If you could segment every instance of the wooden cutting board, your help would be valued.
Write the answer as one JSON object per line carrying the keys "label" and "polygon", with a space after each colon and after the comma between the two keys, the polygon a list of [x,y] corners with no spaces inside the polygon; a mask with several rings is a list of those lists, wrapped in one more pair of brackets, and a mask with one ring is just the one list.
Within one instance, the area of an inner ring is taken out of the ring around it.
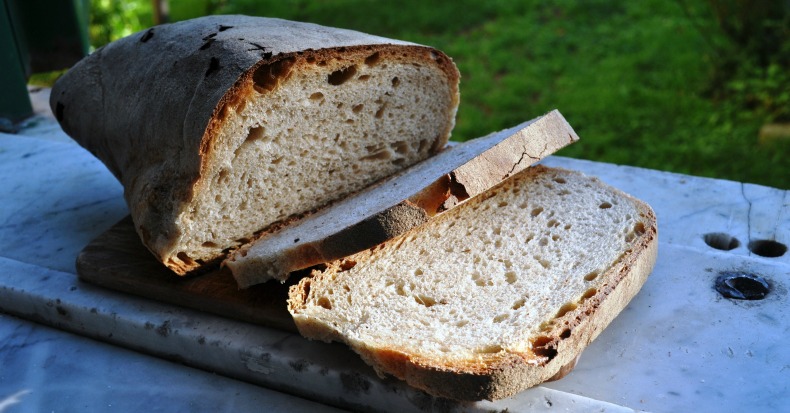
{"label": "wooden cutting board", "polygon": [[254,286],[246,290],[239,290],[229,270],[219,268],[197,276],[179,277],[158,262],[143,245],[134,229],[131,217],[127,216],[87,245],[80,253],[77,260],[77,272],[81,280],[107,288],[137,295],[159,301],[178,305],[235,319],[292,331],[297,330],[286,306],[288,288],[299,280],[301,276],[293,276],[284,284],[274,281]]}

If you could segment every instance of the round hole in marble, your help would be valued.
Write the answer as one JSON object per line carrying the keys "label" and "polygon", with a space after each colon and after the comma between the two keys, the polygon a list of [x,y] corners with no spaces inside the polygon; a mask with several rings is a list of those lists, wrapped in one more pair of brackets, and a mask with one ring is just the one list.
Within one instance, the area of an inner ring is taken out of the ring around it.
{"label": "round hole in marble", "polygon": [[747,272],[721,272],[715,282],[715,289],[723,296],[730,299],[749,300],[762,300],[769,292],[770,286],[767,280],[763,277]]}
{"label": "round hole in marble", "polygon": [[734,249],[740,246],[738,239],[725,233],[715,232],[717,233],[708,233],[703,236],[703,239],[706,244],[711,247],[720,250],[729,251]]}
{"label": "round hole in marble", "polygon": [[748,243],[748,250],[757,255],[765,257],[780,257],[786,253],[788,248],[785,244],[772,240],[755,240]]}

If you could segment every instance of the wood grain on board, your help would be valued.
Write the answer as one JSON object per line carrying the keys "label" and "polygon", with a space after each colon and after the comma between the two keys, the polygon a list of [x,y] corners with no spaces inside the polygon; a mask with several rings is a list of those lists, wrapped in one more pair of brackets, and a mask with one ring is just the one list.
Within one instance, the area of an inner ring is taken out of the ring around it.
{"label": "wood grain on board", "polygon": [[201,275],[184,277],[178,276],[165,267],[144,247],[135,231],[130,217],[126,217],[95,239],[84,248],[77,259],[77,272],[81,280],[107,288],[235,319],[292,331],[296,329],[286,306],[288,288],[299,280],[300,276],[294,276],[284,284],[274,281],[240,290],[228,269],[217,268]]}

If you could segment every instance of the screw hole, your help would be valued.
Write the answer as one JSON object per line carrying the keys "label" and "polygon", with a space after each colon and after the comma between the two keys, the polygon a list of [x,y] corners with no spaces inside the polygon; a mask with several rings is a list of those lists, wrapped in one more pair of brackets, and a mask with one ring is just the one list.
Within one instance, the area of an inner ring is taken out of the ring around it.
{"label": "screw hole", "polygon": [[787,252],[787,246],[779,242],[771,240],[757,240],[751,241],[748,245],[748,249],[753,253],[760,256],[767,257],[780,257]]}
{"label": "screw hole", "polygon": [[734,249],[740,246],[740,242],[736,238],[729,235],[725,233],[709,233],[704,235],[703,239],[706,244],[711,247],[718,250],[729,251]]}
{"label": "screw hole", "polygon": [[761,300],[769,293],[769,283],[762,277],[754,274],[741,272],[723,272],[717,278],[715,282],[715,288],[721,295],[727,298],[745,300]]}

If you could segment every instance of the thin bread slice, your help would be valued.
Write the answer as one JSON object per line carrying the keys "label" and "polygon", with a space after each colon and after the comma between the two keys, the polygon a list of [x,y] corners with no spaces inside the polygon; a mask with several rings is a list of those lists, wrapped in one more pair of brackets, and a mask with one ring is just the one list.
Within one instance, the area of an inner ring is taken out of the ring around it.
{"label": "thin bread slice", "polygon": [[64,131],[97,156],[124,185],[124,194],[139,236],[156,257],[175,272],[182,275],[225,256],[225,252],[244,243],[269,226],[340,199],[432,155],[444,147],[453,128],[458,101],[459,72],[449,57],[433,48],[346,30],[269,18],[224,15],[211,16],[154,27],[101,47],[62,76],[54,86],[49,103]]}
{"label": "thin bread slice", "polygon": [[611,322],[643,285],[655,262],[657,250],[656,216],[648,205],[590,177],[571,171],[534,166],[478,197],[420,227],[375,248],[331,263],[325,271],[315,271],[290,289],[288,307],[301,334],[311,339],[345,342],[381,375],[390,374],[434,395],[462,400],[501,399],[557,376]]}
{"label": "thin bread slice", "polygon": [[270,233],[235,251],[224,263],[232,272],[239,286],[244,288],[273,279],[285,281],[290,272],[338,259],[375,246],[426,222],[429,218],[445,211],[481,193],[561,148],[578,140],[578,136],[559,112],[555,110],[543,116],[488,136],[457,145],[351,197],[345,199],[298,222],[291,223],[279,231]]}

